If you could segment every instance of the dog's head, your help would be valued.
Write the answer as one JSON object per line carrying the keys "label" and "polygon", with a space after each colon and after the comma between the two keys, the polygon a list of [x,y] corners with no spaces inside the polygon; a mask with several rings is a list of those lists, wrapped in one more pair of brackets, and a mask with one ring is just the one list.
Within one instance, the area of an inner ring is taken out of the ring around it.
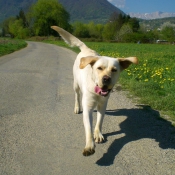
{"label": "dog's head", "polygon": [[136,64],[138,63],[138,59],[135,57],[121,58],[117,58],[119,59],[109,57],[101,56],[93,57],[95,56],[87,56],[89,57],[85,57],[81,58],[80,63],[80,69],[84,69],[87,65],[91,65],[92,67],[92,80],[94,81],[95,85],[94,92],[102,96],[107,96],[117,81],[119,77],[121,71],[129,67],[129,65],[133,63]]}

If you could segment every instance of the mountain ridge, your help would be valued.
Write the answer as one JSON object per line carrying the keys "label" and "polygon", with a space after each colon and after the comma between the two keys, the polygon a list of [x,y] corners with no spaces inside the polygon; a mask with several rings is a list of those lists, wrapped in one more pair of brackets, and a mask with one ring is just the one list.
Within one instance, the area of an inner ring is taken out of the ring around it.
{"label": "mountain ridge", "polygon": [[[71,22],[77,21],[86,22],[93,21],[97,23],[104,23],[109,19],[110,15],[114,12],[125,14],[125,13],[116,7],[106,0],[72,0],[58,0],[59,4],[60,2],[68,12],[69,13],[71,18]],[[9,0],[3,1],[5,0],[0,0],[0,23],[5,19],[10,17],[13,16],[15,17],[19,12],[22,8],[26,13],[28,9],[33,3],[37,2],[37,0]]]}
{"label": "mountain ridge", "polygon": [[21,9],[24,9],[22,10],[27,11],[31,4],[33,4],[33,3],[37,1],[35,0],[7,0],[3,1],[5,0],[0,0],[0,23],[4,21],[3,20],[7,19],[8,18],[13,16],[14,17],[18,14]]}
{"label": "mountain ridge", "polygon": [[77,19],[82,22],[88,22],[93,20],[93,21],[105,23],[109,18],[110,16],[113,12],[117,12],[119,15],[120,13],[124,14],[124,12],[119,9],[106,0],[85,0],[73,0],[75,1],[69,0],[59,0],[59,1],[66,9],[70,14],[71,16],[71,21],[77,21]]}
{"label": "mountain ridge", "polygon": [[128,14],[132,17],[134,17],[142,19],[149,19],[147,20],[154,19],[158,19],[171,17],[175,17],[175,13],[170,13],[158,11],[157,12],[149,13],[130,13]]}

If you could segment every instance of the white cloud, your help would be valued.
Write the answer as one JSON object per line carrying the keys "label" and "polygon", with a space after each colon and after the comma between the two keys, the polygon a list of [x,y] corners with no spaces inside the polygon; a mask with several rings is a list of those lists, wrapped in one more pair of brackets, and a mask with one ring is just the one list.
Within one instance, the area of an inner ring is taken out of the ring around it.
{"label": "white cloud", "polygon": [[124,8],[125,6],[125,0],[107,0],[114,5],[119,8]]}

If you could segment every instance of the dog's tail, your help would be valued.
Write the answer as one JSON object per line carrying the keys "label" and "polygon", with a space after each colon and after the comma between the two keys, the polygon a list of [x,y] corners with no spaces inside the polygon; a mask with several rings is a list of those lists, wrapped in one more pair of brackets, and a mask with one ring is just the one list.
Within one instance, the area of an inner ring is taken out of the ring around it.
{"label": "dog's tail", "polygon": [[86,48],[88,47],[84,44],[84,43],[74,36],[68,32],[61,28],[57,26],[51,26],[51,28],[58,32],[62,38],[63,38],[65,42],[69,44],[69,45],[73,47],[75,46],[79,47],[81,51]]}

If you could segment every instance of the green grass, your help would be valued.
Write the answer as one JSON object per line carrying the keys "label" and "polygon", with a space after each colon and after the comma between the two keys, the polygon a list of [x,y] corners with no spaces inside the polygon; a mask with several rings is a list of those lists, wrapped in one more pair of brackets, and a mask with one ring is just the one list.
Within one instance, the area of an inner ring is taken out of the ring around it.
{"label": "green grass", "polygon": [[[154,109],[162,112],[163,116],[168,115],[170,120],[174,123],[175,121],[175,46],[173,45],[144,44],[132,44],[110,43],[105,43],[85,42],[89,47],[97,51],[100,55],[104,55],[117,58],[118,57],[125,57],[134,56],[138,57],[139,61],[139,65],[132,65],[127,69],[121,73],[119,83],[122,84],[123,89],[127,89],[131,93],[140,98],[139,102],[150,106]],[[53,41],[49,43],[60,45],[64,47],[69,47],[62,41]],[[77,48],[75,51],[78,52]]]}
{"label": "green grass", "polygon": [[2,56],[13,52],[22,48],[26,47],[27,45],[28,44],[24,41],[23,40],[11,39],[0,38],[0,56]]}

